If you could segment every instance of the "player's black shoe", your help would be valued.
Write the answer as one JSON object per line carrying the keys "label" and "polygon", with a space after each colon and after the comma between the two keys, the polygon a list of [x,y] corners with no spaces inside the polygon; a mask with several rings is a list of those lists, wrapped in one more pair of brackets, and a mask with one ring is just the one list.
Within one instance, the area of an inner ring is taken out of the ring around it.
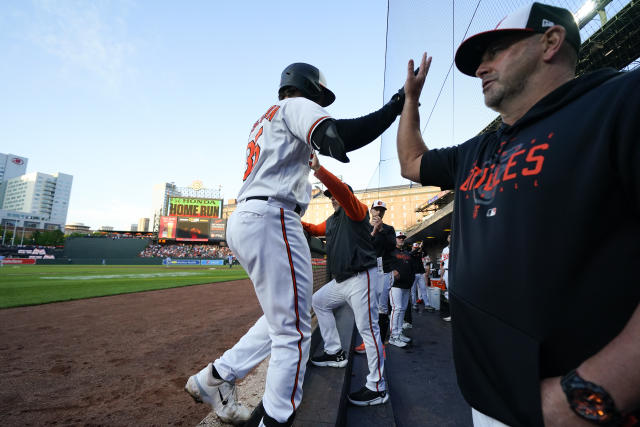
{"label": "player's black shoe", "polygon": [[364,385],[361,389],[355,392],[348,395],[348,400],[353,404],[359,406],[369,406],[382,404],[388,401],[389,397],[387,392],[385,391],[376,392],[369,389]]}
{"label": "player's black shoe", "polygon": [[335,354],[332,355],[325,352],[320,356],[312,357],[311,361],[313,365],[322,367],[327,366],[341,368],[346,366],[348,362],[347,357],[344,351],[340,350]]}

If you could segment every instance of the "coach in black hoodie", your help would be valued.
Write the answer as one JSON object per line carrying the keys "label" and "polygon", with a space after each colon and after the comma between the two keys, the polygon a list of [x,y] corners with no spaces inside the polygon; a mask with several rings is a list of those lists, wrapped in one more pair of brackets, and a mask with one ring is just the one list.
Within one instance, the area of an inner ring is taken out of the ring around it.
{"label": "coach in black hoodie", "polygon": [[[452,223],[450,300],[453,322],[453,348],[459,387],[473,409],[474,424],[495,419],[512,426],[622,424],[631,420],[640,407],[640,289],[637,265],[640,255],[640,71],[602,70],[576,78],[574,74],[580,42],[578,28],[568,10],[534,3],[507,16],[495,29],[464,40],[456,54],[456,65],[463,73],[481,78],[485,104],[501,114],[501,127],[452,148],[428,150],[420,134],[418,101],[431,59],[423,56],[418,75],[413,74],[413,61],[409,62],[405,85],[406,99],[398,131],[398,152],[403,176],[419,183],[456,190]],[[604,259],[611,265],[604,277],[598,267]]]}

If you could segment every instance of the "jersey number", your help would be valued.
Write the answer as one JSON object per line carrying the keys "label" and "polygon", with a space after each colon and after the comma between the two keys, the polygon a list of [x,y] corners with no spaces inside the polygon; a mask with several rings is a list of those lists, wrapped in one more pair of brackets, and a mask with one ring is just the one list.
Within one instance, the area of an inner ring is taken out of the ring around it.
{"label": "jersey number", "polygon": [[246,169],[244,173],[243,181],[245,181],[252,171],[254,167],[258,162],[260,154],[260,147],[258,143],[258,138],[262,135],[263,129],[262,126],[258,131],[254,139],[255,140],[250,141],[247,147],[246,154],[247,152]]}

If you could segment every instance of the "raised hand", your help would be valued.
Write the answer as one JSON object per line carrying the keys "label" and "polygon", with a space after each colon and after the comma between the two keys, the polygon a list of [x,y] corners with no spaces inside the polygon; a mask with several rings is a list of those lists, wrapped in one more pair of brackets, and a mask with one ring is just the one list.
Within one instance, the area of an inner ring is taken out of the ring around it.
{"label": "raised hand", "polygon": [[422,56],[419,70],[417,74],[415,74],[415,65],[413,59],[409,60],[407,68],[407,76],[404,87],[405,95],[406,99],[417,102],[419,98],[431,64],[432,57],[427,57],[426,51]]}

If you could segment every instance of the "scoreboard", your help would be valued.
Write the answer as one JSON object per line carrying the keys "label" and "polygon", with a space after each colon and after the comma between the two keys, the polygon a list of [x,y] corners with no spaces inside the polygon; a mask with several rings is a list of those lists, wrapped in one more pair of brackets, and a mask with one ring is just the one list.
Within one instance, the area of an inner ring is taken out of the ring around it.
{"label": "scoreboard", "polygon": [[166,216],[162,216],[160,220],[158,238],[167,240],[205,242],[212,240],[225,240],[226,221],[221,218],[223,206],[221,199],[194,198],[178,197],[170,197]]}

